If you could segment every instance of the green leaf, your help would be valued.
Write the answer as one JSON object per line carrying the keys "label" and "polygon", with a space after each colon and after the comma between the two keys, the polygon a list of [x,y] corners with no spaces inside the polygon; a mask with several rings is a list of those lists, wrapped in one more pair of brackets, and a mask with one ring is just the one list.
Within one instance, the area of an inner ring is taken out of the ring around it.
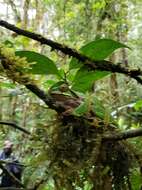
{"label": "green leaf", "polygon": [[59,91],[59,87],[66,82],[62,81],[59,81],[55,83],[50,87],[50,91]]}
{"label": "green leaf", "polygon": [[[120,43],[120,42],[109,39],[99,39],[94,41],[93,41],[87,44],[80,49],[80,52],[85,55],[92,59],[93,60],[103,60],[109,56],[111,54],[117,49],[122,48],[130,48],[124,44]],[[73,58],[72,59],[70,63],[70,69],[73,69],[78,68],[82,65],[81,64],[77,59]]]}
{"label": "green leaf", "polygon": [[137,111],[141,109],[142,107],[142,100],[138,100],[135,104],[134,107]]}
{"label": "green leaf", "polygon": [[95,115],[104,120],[106,119],[110,119],[108,120],[113,121],[113,119],[111,117],[109,110],[105,108],[100,100],[94,96],[90,95],[92,96],[88,95],[85,99],[84,102],[82,102],[75,110],[74,108],[73,114],[79,116],[81,116],[90,111],[92,111],[96,114]]}
{"label": "green leaf", "polygon": [[122,48],[130,48],[124,44],[120,43],[120,42],[109,39],[98,39],[98,40],[88,43],[88,44],[81,48],[82,53],[83,53],[89,57],[95,60],[104,60],[106,58],[117,49]]}
{"label": "green leaf", "polygon": [[31,73],[34,74],[43,74],[41,75],[51,74],[58,75],[59,77],[59,73],[57,68],[55,64],[52,60],[45,56],[35,52],[31,51],[16,51],[15,54],[20,57],[26,57],[26,58],[29,63],[31,62],[35,62],[36,63],[31,65],[31,69],[27,70]]}
{"label": "green leaf", "polygon": [[43,83],[44,88],[48,89],[49,88],[53,85],[55,84],[55,80],[48,79],[48,80]]}
{"label": "green leaf", "polygon": [[86,112],[87,114],[88,108],[88,101],[86,101],[82,103],[75,109],[74,108],[73,114],[77,116],[81,116],[85,114]]}
{"label": "green leaf", "polygon": [[97,100],[99,99],[94,96],[93,99],[92,110],[99,118],[104,119],[105,117],[105,109],[100,100]]}
{"label": "green leaf", "polygon": [[101,101],[94,95],[92,98],[92,105],[91,103],[92,107],[92,111],[96,114],[95,115],[107,122],[109,121],[110,122],[114,123],[114,119],[112,117],[109,109],[105,107],[104,106],[102,102],[103,101]]}
{"label": "green leaf", "polygon": [[72,70],[70,69],[75,69],[80,68],[83,64],[83,63],[78,61],[76,58],[72,58],[69,65],[69,69]]}
{"label": "green leaf", "polygon": [[91,89],[94,82],[95,81],[99,80],[106,76],[110,74],[110,72],[104,71],[94,71],[88,70],[88,69],[85,65],[81,67],[76,74],[76,75],[73,82],[72,89],[76,91],[83,92],[83,93],[90,90]]}

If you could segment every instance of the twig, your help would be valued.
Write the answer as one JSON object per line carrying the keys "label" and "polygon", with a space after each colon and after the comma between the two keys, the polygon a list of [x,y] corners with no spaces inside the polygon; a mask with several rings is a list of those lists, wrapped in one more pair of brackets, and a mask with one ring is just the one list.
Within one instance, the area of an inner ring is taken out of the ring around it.
{"label": "twig", "polygon": [[131,70],[121,66],[122,65],[116,65],[113,63],[109,61],[104,60],[100,61],[95,61],[84,55],[78,52],[74,49],[70,48],[67,46],[53,41],[49,39],[47,39],[41,35],[25,30],[19,28],[5,21],[1,20],[0,21],[0,26],[4,27],[18,34],[18,35],[22,35],[34,40],[35,40],[41,43],[41,44],[45,44],[51,47],[53,51],[54,50],[58,50],[65,54],[66,55],[71,56],[77,59],[81,62],[83,62],[89,67],[93,70],[109,71],[115,73],[121,73],[126,75],[134,79],[139,83],[142,84],[142,79],[138,76],[142,75],[142,71],[139,69],[137,69]]}
{"label": "twig", "polygon": [[16,123],[7,121],[0,121],[0,124],[3,125],[7,125],[11,127],[19,130],[29,135],[31,134],[29,131],[17,125]]}

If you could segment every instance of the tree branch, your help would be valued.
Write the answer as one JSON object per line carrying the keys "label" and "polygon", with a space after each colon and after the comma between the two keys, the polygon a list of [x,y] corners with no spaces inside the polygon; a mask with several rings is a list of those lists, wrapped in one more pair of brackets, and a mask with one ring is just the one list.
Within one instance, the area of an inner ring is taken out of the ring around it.
{"label": "tree branch", "polygon": [[[72,98],[72,97],[61,94],[47,94],[36,85],[29,82],[29,83],[24,84],[28,89],[36,95],[48,105],[49,107],[50,108],[55,110],[59,113],[60,113],[64,112],[68,110],[67,107],[71,105],[70,104],[75,106],[75,107],[79,106],[78,98]],[[103,136],[103,141],[107,141],[111,140],[114,141],[121,140],[129,138],[137,137],[142,135],[142,129],[138,129],[134,130],[130,130],[122,132],[116,134],[116,132],[115,131],[113,135],[110,134],[106,135]],[[0,121],[0,124],[4,124],[13,126],[15,128],[27,133],[28,134],[30,134],[30,132],[18,126],[14,123],[8,122]],[[2,61],[2,64],[6,70],[9,69],[9,65]],[[26,80],[29,81],[31,80],[27,78]],[[70,108],[75,108],[73,107],[72,107]],[[21,75],[22,77],[22,72]]]}
{"label": "tree branch", "polygon": [[[113,135],[109,134],[103,136],[102,139],[103,141],[107,141],[111,140],[112,141],[125,140],[125,139],[137,137],[142,136],[142,130],[141,128],[139,129],[135,129],[127,130],[123,132],[118,132],[116,135],[116,131]],[[19,130],[20,130],[25,133],[29,135],[31,134],[30,132],[25,129],[24,129],[21,127],[20,127],[16,124],[12,122],[0,121],[0,124],[7,125]]]}
{"label": "tree branch", "polygon": [[41,44],[45,44],[51,47],[53,51],[54,50],[58,50],[65,54],[73,57],[77,59],[81,62],[84,62],[87,66],[93,70],[109,71],[115,73],[121,73],[126,75],[134,79],[139,83],[142,84],[142,79],[139,77],[142,76],[142,72],[140,69],[136,69],[132,70],[126,68],[119,65],[115,65],[115,64],[109,61],[104,60],[100,61],[95,61],[84,55],[78,52],[74,49],[70,48],[67,46],[53,41],[49,39],[44,38],[42,35],[36,34],[32,32],[25,30],[19,28],[5,21],[1,20],[0,21],[0,26],[4,27],[18,34],[18,35],[22,35],[34,40],[35,40],[41,43]]}
{"label": "tree branch", "polygon": [[[59,113],[63,112],[64,110],[65,112],[65,108],[63,102],[64,101],[69,98],[66,95],[56,96],[56,100],[58,97],[61,99],[62,97],[62,103],[58,104],[57,105],[54,97],[53,99],[53,94],[51,97],[51,93],[46,93],[35,84],[27,77],[26,78],[24,77],[24,81],[21,82],[20,80],[14,78],[15,81],[16,79],[16,82],[21,83],[28,89],[32,92],[43,101],[44,101],[47,106],[48,104],[48,107],[55,110]],[[14,77],[14,75],[17,71],[19,73],[21,78],[22,78],[22,76],[25,76],[24,75],[22,71],[18,71],[15,69],[11,71],[10,63],[9,65],[6,60],[8,59],[6,57],[2,57],[1,60],[2,60],[1,63],[3,67],[6,71],[9,71],[10,75],[10,76],[8,75],[9,78]],[[12,72],[12,77],[11,75]],[[70,98],[72,98],[71,96]]]}
{"label": "tree branch", "polygon": [[[0,25],[4,27],[17,33],[17,34],[25,36],[40,42],[43,44],[49,45],[52,49],[60,50],[62,52],[67,55],[77,58],[79,61],[84,62],[90,67],[94,69],[111,71],[112,72],[116,72],[125,74],[135,79],[140,83],[142,84],[142,79],[138,75],[142,75],[142,71],[138,70],[130,70],[126,68],[122,67],[118,65],[114,65],[113,63],[106,61],[94,61],[87,57],[68,47],[58,43],[45,38],[40,35],[24,30],[21,29],[4,21],[0,20]],[[66,111],[66,106],[65,108],[64,103],[68,101],[68,99],[72,98],[73,97],[68,97],[62,94],[56,94],[56,97],[54,97],[54,94],[47,94],[36,85],[37,84],[28,83],[24,84],[28,89],[36,95],[42,100],[49,106],[49,108],[56,110],[59,113]],[[115,141],[122,140],[135,137],[142,136],[142,129],[135,129],[117,133],[117,135],[115,131],[114,134],[109,134],[105,135],[102,137],[103,141],[110,141],[108,140]],[[30,134],[30,132],[16,125],[15,123],[9,122],[0,121],[0,124],[3,124],[11,126],[24,132],[27,134]],[[5,62],[6,61],[2,61],[2,65],[6,70],[10,68],[9,67]],[[72,99],[72,103],[76,103],[75,106],[79,106],[78,105],[77,99]]]}
{"label": "tree branch", "polygon": [[123,132],[120,132],[116,134],[116,130],[114,134],[112,134],[104,135],[102,139],[104,141],[110,141],[108,140],[112,141],[125,140],[125,139],[137,137],[142,136],[142,128],[138,129],[135,129],[127,130]]}
{"label": "tree branch", "polygon": [[0,121],[0,124],[3,125],[7,125],[11,127],[19,130],[29,135],[31,134],[29,131],[17,125],[16,123],[12,122],[4,121]]}

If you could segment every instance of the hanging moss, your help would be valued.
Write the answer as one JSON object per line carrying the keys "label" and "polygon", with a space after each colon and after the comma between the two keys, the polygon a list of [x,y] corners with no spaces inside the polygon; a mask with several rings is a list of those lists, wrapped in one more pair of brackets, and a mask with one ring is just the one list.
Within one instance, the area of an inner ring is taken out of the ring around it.
{"label": "hanging moss", "polygon": [[[99,190],[104,190],[104,184],[110,184],[111,189],[120,190],[128,187],[128,182],[130,169],[132,166],[132,156],[130,150],[125,142],[116,142],[108,141],[103,143],[101,139],[103,133],[109,131],[109,126],[107,130],[103,125],[98,127],[90,126],[85,120],[81,119],[74,119],[70,117],[68,119],[68,125],[62,125],[62,123],[54,127],[52,125],[52,133],[50,133],[50,141],[47,152],[49,157],[52,164],[51,170],[55,180],[58,187],[64,187],[67,189],[75,189],[74,186],[83,186],[85,180],[89,180],[91,184],[94,184],[92,189]],[[83,177],[81,177],[81,172],[84,171]],[[71,188],[67,187],[67,183],[69,187]]]}

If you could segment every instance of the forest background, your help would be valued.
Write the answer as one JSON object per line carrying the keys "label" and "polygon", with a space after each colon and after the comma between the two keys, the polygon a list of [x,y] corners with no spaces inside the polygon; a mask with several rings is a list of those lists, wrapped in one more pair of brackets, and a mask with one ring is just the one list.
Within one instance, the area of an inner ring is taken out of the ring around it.
{"label": "forest background", "polygon": [[[90,56],[80,48],[87,44],[102,39],[106,39],[100,42],[100,47],[95,46],[97,51],[104,50],[108,56],[107,60],[120,65],[126,68],[136,69],[141,68],[142,52],[141,48],[142,42],[142,11],[142,0],[53,0],[0,0],[0,14],[1,20],[5,20],[21,29],[40,34],[46,38],[56,41],[64,46],[66,45],[83,53],[87,56]],[[0,34],[1,38],[0,41],[5,47],[14,49],[22,58],[22,51],[30,51],[40,53],[38,54],[23,54],[28,57],[36,56],[30,60],[34,63],[37,59],[44,59],[41,55],[49,57],[55,62],[61,77],[55,75],[55,71],[46,71],[50,68],[41,62],[29,77],[46,92],[51,91],[58,94],[58,92],[66,94],[66,88],[72,96],[78,96],[85,99],[83,106],[79,110],[75,110],[75,115],[90,117],[87,114],[91,101],[95,101],[98,106],[97,111],[99,116],[107,123],[111,123],[111,117],[115,122],[117,129],[121,131],[132,129],[140,129],[142,121],[141,117],[142,99],[142,90],[141,85],[135,80],[122,74],[116,74],[116,72],[99,74],[98,72],[95,76],[88,71],[78,73],[79,68],[74,67],[75,63],[71,64],[70,61],[74,62],[71,57],[66,55],[62,52],[33,40],[0,27]],[[59,175],[56,180],[56,172],[60,173],[56,164],[56,169],[51,167],[52,154],[50,144],[51,139],[56,135],[56,128],[61,124],[55,110],[49,109],[41,100],[28,90],[15,79],[14,82],[6,76],[4,70],[1,65],[0,70],[1,74],[0,79],[0,122],[10,122],[14,123],[28,131],[31,135],[24,133],[5,125],[1,124],[0,137],[0,145],[2,150],[4,140],[9,139],[15,143],[15,153],[25,165],[23,176],[23,182],[26,187],[47,190],[59,188],[59,183],[61,189],[95,189],[91,180],[86,176],[85,169],[79,168],[77,172],[79,172],[79,179],[72,180],[71,184]],[[130,172],[131,189],[138,190],[141,186],[141,175],[138,164],[135,163]],[[142,146],[141,137],[138,137],[126,140],[138,150],[140,156],[142,154],[141,147]],[[116,46],[111,53],[107,52],[108,44]],[[63,164],[67,167],[72,168],[68,160],[64,160]],[[58,182],[58,177],[64,181],[63,184]],[[103,175],[107,173],[109,169],[105,168]],[[129,185],[125,189],[130,189]]]}

